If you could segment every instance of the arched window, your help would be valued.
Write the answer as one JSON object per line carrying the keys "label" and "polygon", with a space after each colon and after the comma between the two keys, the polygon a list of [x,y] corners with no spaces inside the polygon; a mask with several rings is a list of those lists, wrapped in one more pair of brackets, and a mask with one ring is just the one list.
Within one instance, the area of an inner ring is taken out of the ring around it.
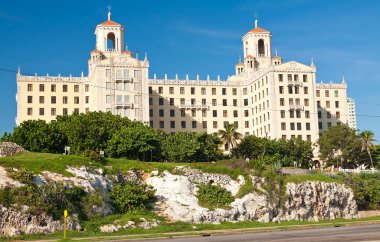
{"label": "arched window", "polygon": [[107,50],[114,50],[115,48],[115,37],[114,33],[110,32],[109,34],[108,32],[107,39]]}
{"label": "arched window", "polygon": [[264,41],[265,40],[261,39],[258,41],[258,52],[259,56],[265,56],[265,52]]}

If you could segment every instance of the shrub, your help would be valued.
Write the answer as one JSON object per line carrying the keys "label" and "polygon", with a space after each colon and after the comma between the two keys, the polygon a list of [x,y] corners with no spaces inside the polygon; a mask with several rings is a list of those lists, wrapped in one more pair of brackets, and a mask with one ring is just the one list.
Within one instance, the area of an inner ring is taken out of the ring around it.
{"label": "shrub", "polygon": [[10,170],[12,169],[8,170],[8,175],[13,179],[25,184],[29,184],[33,183],[33,173],[25,169],[21,169],[17,171],[15,170]]}
{"label": "shrub", "polygon": [[7,187],[3,188],[5,189],[0,189],[0,204],[6,207],[7,207],[11,206],[14,202],[14,196],[13,196],[11,188]]}
{"label": "shrub", "polygon": [[198,185],[198,189],[197,194],[198,202],[200,206],[212,209],[217,208],[226,208],[234,201],[234,197],[232,195],[229,191],[219,185],[205,184],[200,184],[202,185]]}
{"label": "shrub", "polygon": [[150,208],[150,204],[154,202],[156,198],[155,195],[155,190],[153,190],[151,186],[146,185],[133,182],[127,182],[124,184],[115,184],[110,193],[110,196],[113,201],[116,208],[121,212],[127,212],[140,209],[145,210]]}
{"label": "shrub", "polygon": [[91,150],[87,150],[84,152],[84,156],[89,157],[91,160],[99,162],[103,162],[104,161],[104,157],[102,155],[101,156],[99,152]]}

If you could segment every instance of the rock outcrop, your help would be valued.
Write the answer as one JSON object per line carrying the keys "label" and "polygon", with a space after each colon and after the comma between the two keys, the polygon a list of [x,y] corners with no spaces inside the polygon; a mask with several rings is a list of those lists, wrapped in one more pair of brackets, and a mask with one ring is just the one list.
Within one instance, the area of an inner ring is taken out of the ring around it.
{"label": "rock outcrop", "polygon": [[23,185],[23,184],[18,181],[14,180],[7,175],[7,173],[6,169],[0,166],[0,189],[6,187],[19,187]]}
{"label": "rock outcrop", "polygon": [[0,157],[9,156],[17,154],[17,153],[26,152],[26,150],[20,146],[14,143],[10,142],[0,142]]}
{"label": "rock outcrop", "polygon": [[[283,210],[280,205],[278,199],[271,199],[260,186],[263,180],[253,177],[253,181],[259,182],[260,195],[255,192],[249,193],[243,197],[235,199],[230,205],[230,209],[218,209],[212,210],[199,206],[196,194],[196,187],[195,179],[184,175],[174,175],[164,171],[160,176],[153,176],[147,179],[147,183],[155,188],[157,197],[158,195],[157,211],[171,220],[195,223],[219,223],[225,221],[234,221],[255,220],[263,222],[290,220],[303,220],[316,221],[321,219],[352,218],[357,216],[357,206],[351,190],[340,184],[319,182],[289,183],[286,187],[286,195],[287,199]],[[196,180],[201,183],[207,179],[208,173],[204,179],[199,177]],[[201,177],[201,172],[196,175]]]}
{"label": "rock outcrop", "polygon": [[[9,237],[14,236],[25,234],[46,234],[55,232],[63,229],[63,224],[59,221],[54,221],[52,217],[47,215],[43,213],[37,215],[33,215],[27,212],[27,207],[24,207],[21,211],[13,208],[8,208],[0,205],[0,235]],[[75,230],[82,230],[82,228],[76,219],[68,218],[68,229]]]}
{"label": "rock outcrop", "polygon": [[119,229],[138,228],[148,229],[153,228],[159,226],[160,223],[161,222],[155,219],[152,219],[152,221],[148,221],[144,218],[140,218],[140,221],[137,223],[133,221],[127,221],[127,222],[123,224],[119,224],[119,221],[115,221],[115,224],[111,224],[105,225],[100,226],[99,229],[102,232],[115,232],[121,230]]}
{"label": "rock outcrop", "polygon": [[327,183],[323,182],[307,181],[308,182],[296,183],[290,183],[286,184],[286,192],[287,198],[284,205],[284,209],[280,215],[280,220],[312,220],[310,221],[326,220],[338,218],[342,218],[351,219],[357,217],[357,205],[352,190],[338,183]]}

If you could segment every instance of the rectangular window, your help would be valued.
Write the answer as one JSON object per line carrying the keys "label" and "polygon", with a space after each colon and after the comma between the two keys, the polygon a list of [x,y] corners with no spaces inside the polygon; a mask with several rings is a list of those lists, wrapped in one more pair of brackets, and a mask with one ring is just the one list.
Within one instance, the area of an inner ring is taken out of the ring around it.
{"label": "rectangular window", "polygon": [[186,115],[185,109],[181,109],[181,117],[185,117]]}
{"label": "rectangular window", "polygon": [[174,87],[169,87],[169,94],[174,94]]}
{"label": "rectangular window", "polygon": [[279,86],[279,92],[280,94],[284,94],[284,87],[283,86]]}
{"label": "rectangular window", "polygon": [[223,110],[223,117],[228,117],[228,115],[227,110]]}
{"label": "rectangular window", "polygon": [[213,117],[217,117],[217,110],[213,110]]}
{"label": "rectangular window", "polygon": [[309,106],[309,99],[304,99],[304,104],[305,106]]}
{"label": "rectangular window", "polygon": [[293,90],[292,86],[288,86],[288,94],[293,94]]}
{"label": "rectangular window", "polygon": [[235,88],[232,89],[232,94],[235,95],[237,95],[237,89]]}
{"label": "rectangular window", "polygon": [[175,121],[170,121],[170,128],[174,129],[175,127]]}
{"label": "rectangular window", "polygon": [[39,98],[39,102],[40,104],[44,104],[44,96],[40,96]]}
{"label": "rectangular window", "polygon": [[216,129],[218,128],[218,122],[217,121],[213,121],[213,128]]}
{"label": "rectangular window", "polygon": [[163,109],[159,109],[159,117],[164,117],[164,110]]}
{"label": "rectangular window", "polygon": [[303,82],[307,82],[307,75],[303,75]]}
{"label": "rectangular window", "polygon": [[202,117],[207,117],[207,111],[206,110],[202,110]]}
{"label": "rectangular window", "polygon": [[88,104],[89,102],[89,96],[85,96],[85,103]]}
{"label": "rectangular window", "polygon": [[202,99],[202,105],[205,106],[207,105],[206,99]]}
{"label": "rectangular window", "polygon": [[63,92],[67,92],[68,90],[68,86],[66,85],[64,85],[62,86],[63,90],[62,88]]}
{"label": "rectangular window", "polygon": [[328,128],[331,128],[332,124],[331,122],[328,122],[327,125]]}
{"label": "rectangular window", "polygon": [[149,94],[152,94],[153,92],[153,90],[151,86],[147,89],[149,90]]}
{"label": "rectangular window", "polygon": [[223,106],[227,106],[227,99],[224,99],[222,100]]}
{"label": "rectangular window", "polygon": [[310,127],[310,123],[306,123],[306,130],[310,130],[311,128]]}
{"label": "rectangular window", "polygon": [[295,94],[299,94],[299,87],[297,86],[294,87]]}
{"label": "rectangular window", "polygon": [[149,98],[149,105],[153,105],[153,98]]}
{"label": "rectangular window", "polygon": [[56,92],[56,84],[51,84],[51,92]]}
{"label": "rectangular window", "polygon": [[174,98],[170,98],[169,101],[169,103],[172,107],[174,104]]}
{"label": "rectangular window", "polygon": [[33,91],[33,84],[28,84],[27,89],[29,91]]}
{"label": "rectangular window", "polygon": [[247,95],[247,88],[243,88],[243,95]]}
{"label": "rectangular window", "polygon": [[244,106],[248,106],[248,99],[244,99]]}
{"label": "rectangular window", "polygon": [[165,121],[159,121],[159,127],[163,129],[165,127],[164,122]]}
{"label": "rectangular window", "polygon": [[237,99],[233,99],[233,106],[237,106]]}
{"label": "rectangular window", "polygon": [[317,101],[317,107],[320,108],[321,107],[320,102],[321,101]]}
{"label": "rectangular window", "polygon": [[195,87],[191,87],[191,94],[194,95],[195,95]]}
{"label": "rectangular window", "polygon": [[330,108],[330,101],[326,101],[326,108]]}
{"label": "rectangular window", "polygon": [[192,121],[192,128],[195,129],[197,128],[197,121]]}
{"label": "rectangular window", "polygon": [[283,122],[281,124],[281,130],[286,130],[286,124],[287,123]]}
{"label": "rectangular window", "polygon": [[158,87],[158,90],[159,94],[163,94],[163,87]]}
{"label": "rectangular window", "polygon": [[238,112],[239,111],[235,110],[233,111],[233,115],[235,118],[238,117]]}
{"label": "rectangular window", "polygon": [[79,85],[74,85],[74,92],[79,92]]}
{"label": "rectangular window", "polygon": [[316,96],[319,97],[320,97],[320,90],[317,90],[316,92]]}
{"label": "rectangular window", "polygon": [[196,110],[191,110],[191,115],[192,117],[196,117]]}
{"label": "rectangular window", "polygon": [[175,110],[171,109],[170,112],[170,117],[175,117]]}
{"label": "rectangular window", "polygon": [[334,91],[334,96],[337,97],[339,97],[339,91],[337,90]]}
{"label": "rectangular window", "polygon": [[33,96],[28,96],[27,99],[27,103],[32,103],[33,101]]}
{"label": "rectangular window", "polygon": [[106,95],[106,104],[111,104],[111,96],[110,95]]}
{"label": "rectangular window", "polygon": [[42,116],[44,115],[44,108],[39,108],[39,115]]}
{"label": "rectangular window", "polygon": [[149,116],[152,117],[153,117],[154,114],[153,109],[149,109]]}
{"label": "rectangular window", "polygon": [[339,108],[339,101],[335,101],[335,108]]}
{"label": "rectangular window", "polygon": [[281,118],[285,118],[285,110],[281,110]]}
{"label": "rectangular window", "polygon": [[325,97],[329,97],[329,90],[325,90]]}
{"label": "rectangular window", "polygon": [[330,119],[331,119],[331,113],[329,112],[327,112],[327,118]]}
{"label": "rectangular window", "polygon": [[290,115],[290,118],[294,118],[294,111],[289,111]]}
{"label": "rectangular window", "polygon": [[28,108],[27,111],[28,116],[29,115],[33,115],[33,109],[32,108]]}
{"label": "rectangular window", "polygon": [[184,87],[180,87],[180,94],[183,94],[181,95],[185,94],[185,88]]}
{"label": "rectangular window", "polygon": [[40,92],[44,92],[44,84],[40,84],[39,86],[39,90]]}
{"label": "rectangular window", "polygon": [[322,114],[321,111],[318,111],[318,117],[319,119],[322,118]]}
{"label": "rectangular window", "polygon": [[212,99],[212,106],[217,106],[217,99]]}
{"label": "rectangular window", "polygon": [[298,78],[298,74],[295,74],[294,77],[294,81],[298,81],[299,79]]}
{"label": "rectangular window", "polygon": [[301,111],[298,111],[297,109],[296,114],[296,118],[301,118]]}
{"label": "rectangular window", "polygon": [[64,96],[63,99],[63,104],[67,104],[68,103],[68,99],[67,96]]}
{"label": "rectangular window", "polygon": [[106,69],[106,77],[109,78],[111,77],[111,69]]}
{"label": "rectangular window", "polygon": [[280,106],[284,106],[285,104],[284,98],[280,98]]}
{"label": "rectangular window", "polygon": [[216,88],[212,88],[212,95],[216,95]]}
{"label": "rectangular window", "polygon": [[79,97],[74,97],[74,104],[79,104]]}
{"label": "rectangular window", "polygon": [[186,128],[186,121],[181,121],[181,128]]}
{"label": "rectangular window", "polygon": [[56,114],[56,108],[51,108],[51,116],[55,116]]}
{"label": "rectangular window", "polygon": [[64,115],[68,115],[68,109],[67,108],[63,108],[62,114]]}
{"label": "rectangular window", "polygon": [[340,112],[338,112],[340,111],[336,112],[336,118],[340,119]]}
{"label": "rectangular window", "polygon": [[301,123],[297,123],[297,130],[302,130],[302,124]]}
{"label": "rectangular window", "polygon": [[318,122],[318,126],[320,130],[321,129],[323,128],[322,122]]}
{"label": "rectangular window", "polygon": [[308,94],[308,87],[304,87],[304,94]]}
{"label": "rectangular window", "polygon": [[75,114],[79,114],[79,108],[74,108],[73,114],[74,113]]}
{"label": "rectangular window", "polygon": [[295,123],[290,123],[290,128],[291,130],[295,130]]}
{"label": "rectangular window", "polygon": [[164,103],[164,102],[163,98],[159,98],[159,104],[161,107]]}
{"label": "rectangular window", "polygon": [[207,121],[203,121],[202,123],[203,129],[207,129]]}
{"label": "rectangular window", "polygon": [[89,92],[89,84],[86,84],[85,87],[85,92]]}
{"label": "rectangular window", "polygon": [[201,95],[206,95],[206,88],[203,88],[202,86],[201,91]]}
{"label": "rectangular window", "polygon": [[249,110],[244,110],[244,117],[248,117],[249,115]]}
{"label": "rectangular window", "polygon": [[283,82],[283,74],[279,74],[278,76],[279,82]]}
{"label": "rectangular window", "polygon": [[227,95],[227,93],[226,88],[222,88],[222,95]]}
{"label": "rectangular window", "polygon": [[290,74],[288,74],[288,81],[292,81],[292,75]]}
{"label": "rectangular window", "polygon": [[51,104],[56,104],[56,96],[51,96]]}
{"label": "rectangular window", "polygon": [[310,111],[305,111],[305,118],[310,118]]}

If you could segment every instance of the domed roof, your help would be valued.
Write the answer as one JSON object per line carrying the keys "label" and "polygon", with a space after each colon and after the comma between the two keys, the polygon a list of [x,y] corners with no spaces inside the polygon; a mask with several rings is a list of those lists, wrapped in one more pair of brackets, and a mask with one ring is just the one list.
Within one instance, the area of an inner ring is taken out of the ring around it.
{"label": "domed roof", "polygon": [[110,20],[108,20],[98,25],[109,26],[121,26],[121,24],[115,22]]}
{"label": "domed roof", "polygon": [[247,32],[250,33],[270,33],[270,31],[263,29],[258,27],[258,20],[255,20],[255,27]]}
{"label": "domed roof", "polygon": [[248,55],[244,58],[247,59],[253,59],[255,58],[251,55]]}
{"label": "domed roof", "polygon": [[236,67],[239,66],[244,66],[244,65],[241,61],[235,65]]}

